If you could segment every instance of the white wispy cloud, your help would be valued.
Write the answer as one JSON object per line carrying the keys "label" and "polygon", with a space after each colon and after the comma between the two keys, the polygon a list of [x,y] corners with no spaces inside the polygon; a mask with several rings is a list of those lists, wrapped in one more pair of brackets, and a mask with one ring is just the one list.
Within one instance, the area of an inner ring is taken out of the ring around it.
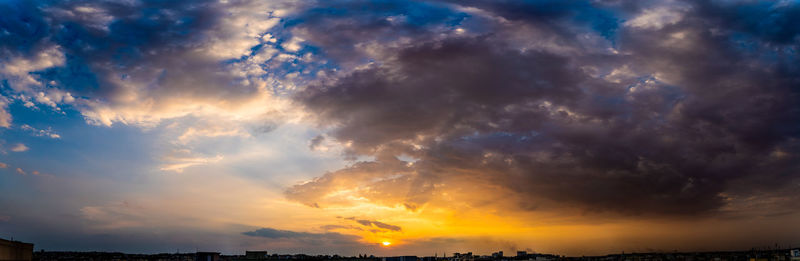
{"label": "white wispy cloud", "polygon": [[15,145],[9,149],[14,152],[22,152],[27,151],[30,149],[25,144],[19,143]]}
{"label": "white wispy cloud", "polygon": [[624,23],[623,25],[639,29],[650,29],[657,30],[662,28],[665,26],[674,24],[680,22],[683,18],[685,13],[688,9],[688,7],[680,5],[674,5],[670,6],[662,6],[644,10],[638,15],[632,19]]}
{"label": "white wispy cloud", "polygon": [[38,129],[26,124],[23,124],[20,128],[27,131],[31,132],[34,135],[40,137],[48,137],[54,139],[60,139],[61,137],[59,134],[52,130],[52,127],[48,127],[45,129]]}
{"label": "white wispy cloud", "polygon": [[197,155],[191,151],[187,149],[181,149],[173,151],[168,155],[162,158],[165,163],[161,166],[160,170],[165,171],[171,171],[179,173],[183,172],[185,168],[199,165],[203,165],[215,163],[221,161],[224,157],[221,155],[217,155],[212,157]]}

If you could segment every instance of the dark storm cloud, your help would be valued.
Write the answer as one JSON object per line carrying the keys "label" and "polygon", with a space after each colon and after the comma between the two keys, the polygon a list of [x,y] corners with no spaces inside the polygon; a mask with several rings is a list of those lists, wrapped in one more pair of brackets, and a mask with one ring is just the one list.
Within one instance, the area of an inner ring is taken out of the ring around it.
{"label": "dark storm cloud", "polygon": [[[577,84],[582,75],[569,75],[570,71],[562,68],[568,60],[551,54],[539,52],[523,54],[502,50],[496,53],[493,45],[482,39],[456,39],[402,50],[397,58],[400,64],[399,72],[391,71],[387,68],[376,68],[357,72],[340,79],[336,87],[310,88],[298,96],[309,107],[320,114],[322,119],[345,123],[336,133],[337,138],[355,142],[357,148],[372,148],[396,139],[410,139],[420,134],[451,132],[458,132],[457,125],[462,122],[482,128],[491,129],[490,123],[496,112],[486,110],[485,106],[497,107],[512,103],[523,103],[546,99],[565,102],[580,94]],[[369,106],[379,100],[381,105],[363,111],[363,106]],[[495,86],[501,86],[508,91],[498,93]],[[512,64],[505,63],[510,59],[514,59]],[[518,72],[517,68],[529,68]],[[366,129],[359,126],[371,126]]]}
{"label": "dark storm cloud", "polygon": [[2,28],[2,34],[0,34],[0,47],[3,51],[22,52],[30,55],[31,48],[37,46],[38,42],[48,36],[48,25],[40,15],[34,3],[27,1],[10,1],[5,3],[0,4],[0,11],[4,14],[0,21],[0,28]]}
{"label": "dark storm cloud", "polygon": [[[45,78],[64,79],[82,79],[87,77],[73,77],[75,72],[74,68],[86,68],[77,72],[90,71],[86,83],[72,85],[87,86],[74,91],[81,95],[90,95],[94,94],[109,100],[122,95],[125,90],[124,82],[141,82],[152,86],[147,91],[166,96],[181,92],[185,95],[194,96],[210,92],[224,96],[233,95],[237,93],[253,93],[244,85],[241,91],[215,88],[228,85],[234,78],[223,73],[216,61],[202,56],[191,54],[192,48],[213,36],[208,35],[218,23],[223,14],[209,1],[194,2],[172,1],[169,2],[145,2],[143,6],[132,8],[121,4],[103,2],[92,7],[102,10],[112,17],[105,30],[99,29],[87,22],[81,23],[81,19],[63,15],[56,11],[51,11],[54,21],[52,36],[53,40],[63,47],[68,58],[68,66],[44,75]],[[50,7],[55,9],[72,10],[79,4],[67,4]],[[115,66],[109,67],[109,63]]]}
{"label": "dark storm cloud", "polygon": [[[155,123],[162,119],[188,114],[186,108],[200,104],[227,107],[258,96],[268,73],[277,79],[288,73],[285,60],[271,60],[271,53],[277,43],[262,39],[280,19],[272,15],[279,10],[286,13],[295,6],[274,1],[268,3],[243,0],[226,2],[210,1],[133,1],[129,2],[107,1],[75,1],[61,2],[13,1],[0,3],[0,11],[9,14],[0,20],[0,53],[4,55],[0,61],[13,66],[0,69],[0,77],[5,95],[27,102],[32,95],[34,102],[56,107],[67,104],[73,105],[91,122],[108,125],[116,121],[128,124]],[[277,90],[281,88],[277,83],[272,88]]]}
{"label": "dark storm cloud", "polygon": [[[14,40],[2,41],[15,48],[29,48],[38,46],[39,42],[46,38],[60,45],[73,58],[68,62],[91,64],[73,65],[77,67],[91,65],[92,62],[105,62],[112,59],[129,65],[144,60],[143,54],[169,44],[181,45],[189,40],[186,36],[210,26],[213,19],[218,16],[207,8],[190,9],[188,4],[177,1],[168,3],[154,3],[143,10],[132,9],[122,3],[107,2],[89,3],[76,2],[49,4],[29,2],[4,2],[1,7],[14,16],[5,16],[2,25],[4,32],[3,37]],[[107,31],[99,28],[101,21],[93,21],[74,9],[80,7],[90,8],[108,17]],[[175,24],[171,17],[166,17],[166,13],[178,13],[181,19],[191,20],[192,23]],[[29,43],[24,45],[21,41]],[[71,73],[67,71],[59,73]]]}
{"label": "dark storm cloud", "polygon": [[[498,24],[492,33],[465,36],[453,35],[439,39],[414,38],[409,45],[390,45],[380,50],[375,63],[324,84],[310,86],[295,97],[317,116],[322,125],[335,127],[329,136],[347,145],[350,154],[376,156],[376,161],[362,162],[286,190],[287,197],[316,207],[343,203],[325,196],[334,190],[351,189],[372,201],[390,205],[403,204],[411,210],[434,200],[441,190],[451,193],[468,188],[512,194],[517,209],[548,209],[565,206],[591,211],[608,211],[616,213],[692,215],[713,212],[745,197],[773,197],[780,189],[798,186],[797,140],[800,135],[800,74],[796,52],[797,4],[788,2],[732,5],[709,2],[689,2],[663,6],[651,2],[634,8],[627,4],[601,6],[618,10],[595,10],[602,15],[617,13],[629,17],[629,22],[597,27],[598,22],[563,19],[574,12],[563,1],[526,3],[477,1],[466,3],[516,22]],[[579,40],[589,32],[610,37],[616,52],[602,52],[591,42]],[[342,36],[349,42],[371,41],[371,37],[347,33],[358,29],[361,23],[349,23]],[[539,39],[560,39],[555,46],[544,42],[517,43],[520,34]],[[591,13],[591,4],[577,4],[582,13]],[[414,158],[413,164],[397,160],[396,156]],[[463,199],[476,206],[483,204],[473,197]],[[330,41],[311,42],[327,49]],[[770,15],[765,24],[757,24],[762,15]],[[302,30],[314,31],[313,23]]]}
{"label": "dark storm cloud", "polygon": [[310,5],[308,9],[287,18],[286,23],[293,35],[309,41],[315,46],[319,47],[319,51],[341,67],[348,69],[365,63],[375,59],[369,51],[375,46],[403,44],[403,39],[420,39],[436,37],[436,34],[451,25],[460,23],[467,15],[463,12],[455,11],[440,3],[416,1],[317,1]]}
{"label": "dark storm cloud", "polygon": [[616,29],[621,19],[614,16],[616,11],[604,5],[602,1],[560,1],[556,0],[534,1],[522,1],[504,0],[500,1],[482,0],[454,1],[445,1],[440,2],[447,2],[456,5],[474,7],[489,11],[505,19],[512,20],[519,20],[531,23],[539,23],[554,27],[562,27],[559,23],[564,20],[580,24],[587,24],[591,27],[600,31],[602,35],[610,36]]}
{"label": "dark storm cloud", "polygon": [[800,6],[790,1],[782,2],[749,1],[721,3],[707,0],[705,1],[698,1],[697,6],[698,15],[717,23],[724,28],[738,32],[750,34],[770,43],[797,45],[797,38],[800,33],[800,20],[796,18],[800,15]]}

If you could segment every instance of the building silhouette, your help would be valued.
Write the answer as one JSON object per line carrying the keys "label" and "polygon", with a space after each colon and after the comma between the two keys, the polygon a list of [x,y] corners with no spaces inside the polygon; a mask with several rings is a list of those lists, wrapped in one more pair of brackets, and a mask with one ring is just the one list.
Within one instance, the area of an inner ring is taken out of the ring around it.
{"label": "building silhouette", "polygon": [[196,256],[195,260],[198,261],[219,261],[220,259],[220,253],[218,252],[196,252]]}
{"label": "building silhouette", "polygon": [[2,239],[0,239],[0,261],[27,261],[32,260],[33,256],[33,243],[25,243],[17,241],[13,241]]}
{"label": "building silhouette", "polygon": [[386,257],[382,258],[382,261],[418,261],[418,257],[416,256],[395,256],[393,257]]}
{"label": "building silhouette", "polygon": [[248,260],[264,260],[269,259],[268,251],[246,251],[245,254],[245,259]]}

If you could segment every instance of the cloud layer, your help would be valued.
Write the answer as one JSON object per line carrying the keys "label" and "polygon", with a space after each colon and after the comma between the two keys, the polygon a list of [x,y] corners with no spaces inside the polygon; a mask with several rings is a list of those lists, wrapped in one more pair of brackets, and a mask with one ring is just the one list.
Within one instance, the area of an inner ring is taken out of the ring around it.
{"label": "cloud layer", "polygon": [[[375,157],[291,188],[286,193],[289,198],[317,207],[347,204],[347,197],[361,197],[387,205],[403,205],[413,210],[447,196],[477,207],[482,193],[508,195],[518,210],[555,210],[564,208],[625,214],[701,215],[716,212],[740,201],[763,197],[786,198],[777,204],[792,205],[794,196],[780,193],[798,186],[797,163],[798,97],[797,38],[789,17],[799,7],[790,3],[775,3],[768,7],[751,3],[681,2],[667,5],[600,2],[570,11],[559,4],[491,3],[477,1],[456,6],[476,17],[463,18],[452,26],[453,34],[432,39],[425,37],[442,28],[408,22],[392,24],[373,18],[336,27],[354,45],[371,46],[374,62],[322,84],[311,85],[294,97],[333,130],[327,134],[346,145],[352,155]],[[769,21],[771,34],[764,34],[753,25],[734,21],[743,7],[779,17]],[[394,30],[400,32],[411,30],[424,31],[398,45],[375,47],[369,43],[386,40],[380,34],[348,35],[353,32]],[[582,21],[582,15],[593,14],[601,18],[608,12],[625,14],[629,20],[617,23],[613,30],[598,29],[595,21]],[[472,19],[481,19],[491,32],[464,33]],[[325,35],[313,25],[300,25],[310,35]],[[330,41],[323,39],[313,43],[326,50]],[[537,11],[515,13],[516,7]],[[340,18],[323,15],[319,20]],[[354,50],[352,56],[367,55]]]}

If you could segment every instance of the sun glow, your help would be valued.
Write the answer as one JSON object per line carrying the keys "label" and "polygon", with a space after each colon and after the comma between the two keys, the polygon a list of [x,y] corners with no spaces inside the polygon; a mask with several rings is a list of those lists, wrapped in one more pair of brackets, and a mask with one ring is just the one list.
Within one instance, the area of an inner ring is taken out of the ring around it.
{"label": "sun glow", "polygon": [[391,245],[391,242],[385,241],[384,240],[381,244],[384,246],[388,246]]}

